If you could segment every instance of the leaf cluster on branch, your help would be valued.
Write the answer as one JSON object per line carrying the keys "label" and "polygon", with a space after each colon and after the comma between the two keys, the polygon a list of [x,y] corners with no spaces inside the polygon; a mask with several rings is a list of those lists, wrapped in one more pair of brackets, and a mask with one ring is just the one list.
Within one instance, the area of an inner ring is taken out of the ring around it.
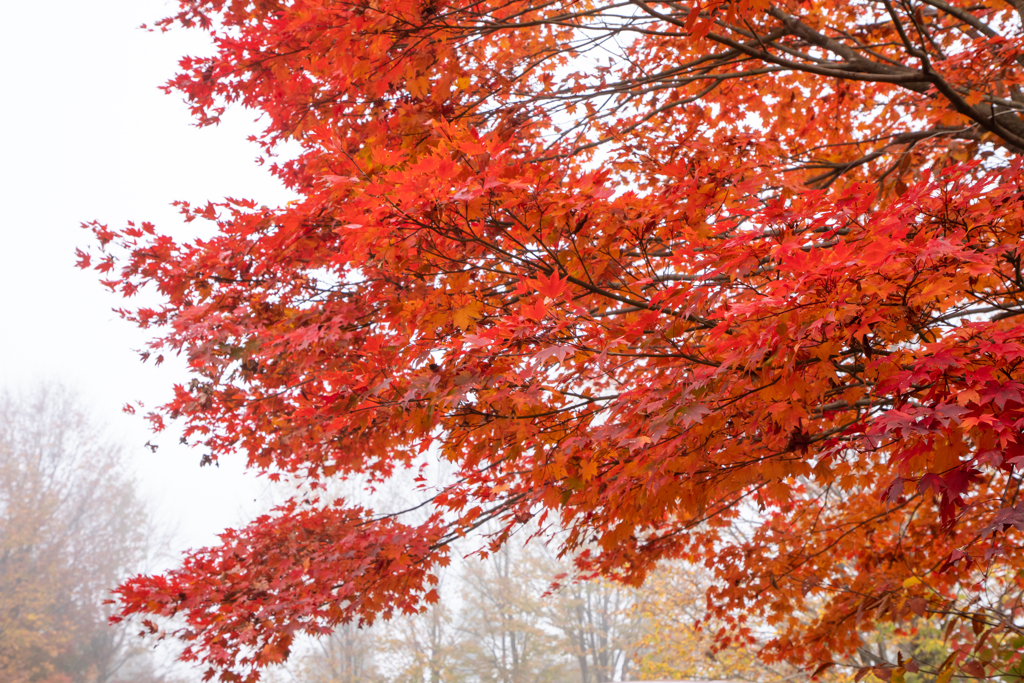
{"label": "leaf cluster on branch", "polygon": [[850,660],[875,624],[950,617],[977,625],[933,674],[983,677],[1020,672],[1023,505],[1018,496],[1024,459],[1024,276],[1021,269],[1024,34],[1017,0],[701,0],[184,0],[161,27],[198,27],[216,41],[213,55],[186,59],[167,89],[187,96],[200,125],[213,124],[231,102],[261,112],[267,154],[292,140],[302,151],[272,168],[301,198],[274,210],[240,199],[182,209],[187,219],[212,222],[215,236],[182,244],[145,222],[118,229],[90,223],[101,250],[80,257],[124,297],[155,287],[160,304],[123,308],[124,317],[154,331],[152,353],[185,353],[195,377],[152,421],[177,418],[207,460],[242,451],[252,467],[317,486],[355,474],[375,485],[434,456],[452,464],[456,476],[444,486],[421,482],[431,515],[421,520],[297,498],[160,576],[135,578],[121,587],[123,612],[185,618],[186,653],[226,681],[257,679],[260,667],[286,656],[294,635],[414,611],[437,598],[432,585],[453,541],[493,523],[492,549],[527,522],[559,528],[580,569],[637,585],[663,559],[706,564],[720,581],[708,594],[711,613],[728,625],[715,634],[716,647],[757,642],[748,620],[764,618],[777,630],[759,656],[819,671]]}

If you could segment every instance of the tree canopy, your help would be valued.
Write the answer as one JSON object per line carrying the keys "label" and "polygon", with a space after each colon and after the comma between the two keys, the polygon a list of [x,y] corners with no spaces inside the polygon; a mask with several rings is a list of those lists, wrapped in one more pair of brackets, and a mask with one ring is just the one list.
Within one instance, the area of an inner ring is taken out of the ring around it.
{"label": "tree canopy", "polygon": [[[200,125],[212,125],[233,102],[260,113],[267,127],[258,140],[298,200],[274,209],[237,198],[181,210],[214,226],[214,236],[181,243],[147,222],[116,228],[90,223],[101,248],[80,258],[128,299],[144,286],[160,292],[157,306],[124,306],[124,317],[153,331],[151,354],[185,353],[194,376],[152,420],[179,419],[206,461],[242,451],[252,467],[317,488],[355,474],[375,486],[434,457],[452,464],[449,482],[419,481],[431,513],[423,519],[302,495],[159,576],[137,577],[120,588],[123,613],[179,617],[188,652],[226,680],[255,680],[261,667],[285,657],[294,635],[416,610],[437,598],[431,583],[453,540],[498,523],[487,550],[529,522],[551,530],[582,571],[637,584],[663,558],[706,564],[717,577],[706,598],[719,647],[755,642],[751,618],[773,629],[759,656],[816,670],[845,661],[877,623],[947,617],[950,657],[932,674],[986,676],[1021,670],[1024,504],[1018,499],[1024,456],[1024,275],[1021,270],[1024,37],[1019,0],[704,0],[181,0],[179,11],[158,25],[207,31],[216,42],[212,55],[186,58],[166,89],[186,96]],[[301,150],[290,158],[272,157],[285,141]],[[896,663],[879,665],[883,675],[903,676]]]}

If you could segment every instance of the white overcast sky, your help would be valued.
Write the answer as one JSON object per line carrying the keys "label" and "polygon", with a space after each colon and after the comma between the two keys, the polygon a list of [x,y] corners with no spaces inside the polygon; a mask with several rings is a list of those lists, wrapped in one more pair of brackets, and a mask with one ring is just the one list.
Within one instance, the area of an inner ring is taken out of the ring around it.
{"label": "white overcast sky", "polygon": [[98,284],[95,275],[75,269],[75,247],[90,245],[90,235],[78,225],[92,219],[115,225],[148,219],[170,234],[182,234],[183,226],[170,202],[180,198],[198,204],[228,196],[253,198],[270,206],[290,199],[285,189],[254,162],[259,150],[245,138],[256,129],[253,113],[237,109],[217,128],[195,129],[180,97],[161,93],[157,87],[173,75],[180,56],[210,51],[202,34],[180,31],[164,34],[142,31],[137,27],[172,13],[176,3],[163,0],[51,0],[45,3],[6,3],[0,25],[0,85],[0,221],[0,388],[25,389],[40,381],[58,381],[78,391],[94,415],[127,449],[145,495],[153,503],[158,523],[178,529],[173,551],[213,543],[218,530],[237,523],[259,506],[252,502],[264,486],[235,463],[223,463],[219,469],[198,467],[201,453],[179,446],[173,433],[152,440],[161,447],[155,455],[143,446],[150,438],[142,419],[121,414],[121,406],[134,399],[153,406],[169,398],[171,385],[186,379],[182,363],[169,363],[159,370],[141,363],[133,349],[142,348],[145,337],[110,311],[119,301]]}

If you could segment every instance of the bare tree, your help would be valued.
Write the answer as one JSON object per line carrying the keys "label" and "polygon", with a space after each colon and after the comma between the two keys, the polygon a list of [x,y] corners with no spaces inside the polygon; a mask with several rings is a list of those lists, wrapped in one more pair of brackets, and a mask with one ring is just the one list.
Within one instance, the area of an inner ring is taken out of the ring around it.
{"label": "bare tree", "polygon": [[534,548],[507,544],[483,561],[468,564],[463,577],[465,585],[460,628],[466,636],[466,665],[477,674],[477,680],[501,683],[543,683],[549,681],[565,681],[569,672],[568,659],[558,646],[557,635],[544,621],[542,597],[552,577]]}
{"label": "bare tree", "polygon": [[606,683],[627,678],[633,659],[633,646],[637,630],[635,620],[638,614],[631,609],[634,603],[634,591],[606,580],[595,580],[567,585],[553,595],[546,606],[551,624],[562,633],[565,649],[572,654],[578,665],[580,682],[585,683]]}
{"label": "bare tree", "polygon": [[455,612],[443,603],[433,605],[421,614],[396,620],[387,626],[384,642],[384,651],[391,660],[394,672],[390,679],[394,683],[462,683],[467,680],[464,664],[465,646],[464,636],[455,628]]}
{"label": "bare tree", "polygon": [[297,678],[305,683],[376,683],[383,679],[377,668],[378,633],[372,629],[360,629],[354,624],[350,623],[341,626],[329,636],[315,641],[309,653],[301,660]]}
{"label": "bare tree", "polygon": [[274,674],[276,680],[305,683],[462,683],[467,679],[464,665],[465,645],[463,637],[453,622],[453,612],[440,602],[418,614],[400,616],[389,622],[360,627],[352,623],[343,625],[330,634],[313,641],[302,651],[298,663]]}

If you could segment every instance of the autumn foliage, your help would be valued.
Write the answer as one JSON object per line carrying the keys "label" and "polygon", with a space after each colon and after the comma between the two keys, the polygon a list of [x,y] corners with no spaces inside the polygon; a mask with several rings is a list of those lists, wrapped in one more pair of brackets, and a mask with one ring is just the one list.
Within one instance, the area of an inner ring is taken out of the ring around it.
{"label": "autumn foliage", "polygon": [[81,259],[124,297],[155,287],[160,305],[124,308],[123,316],[153,331],[152,354],[185,353],[195,378],[152,420],[180,419],[190,440],[208,459],[242,451],[252,467],[318,487],[355,473],[374,484],[439,457],[455,469],[450,482],[421,481],[432,512],[424,521],[301,496],[161,576],[135,578],[120,589],[123,612],[184,619],[177,635],[224,680],[252,680],[263,665],[285,657],[294,635],[413,610],[435,598],[431,579],[455,540],[489,522],[502,528],[491,544],[531,520],[553,530],[581,569],[636,584],[663,558],[706,564],[717,577],[706,597],[720,647],[754,642],[752,619],[773,629],[760,657],[815,669],[845,663],[875,624],[945,619],[949,656],[931,675],[991,676],[1021,670],[1024,503],[1019,498],[1024,461],[1024,275],[1021,270],[1024,37],[1018,0],[739,1],[461,0],[182,0],[180,12],[160,24],[208,31],[217,42],[213,56],[187,59],[167,88],[187,96],[200,125],[213,124],[231,102],[263,113],[267,155],[288,140],[302,151],[272,168],[302,198],[275,210],[236,198],[182,211],[216,226],[215,236],[182,244],[150,225],[90,226],[103,248]]}

